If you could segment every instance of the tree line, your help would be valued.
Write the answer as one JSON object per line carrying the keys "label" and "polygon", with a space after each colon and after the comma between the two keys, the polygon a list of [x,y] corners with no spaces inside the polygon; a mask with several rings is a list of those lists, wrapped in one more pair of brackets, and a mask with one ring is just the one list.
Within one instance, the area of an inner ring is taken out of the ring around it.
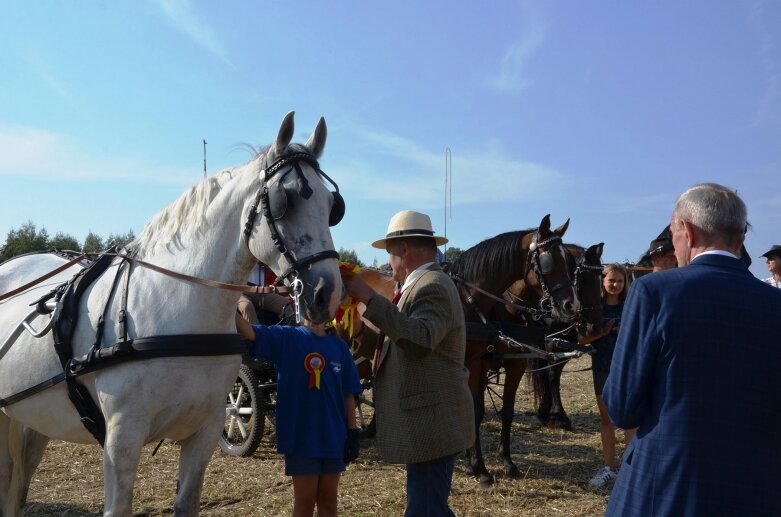
{"label": "tree line", "polygon": [[[8,233],[4,244],[0,249],[0,262],[4,262],[12,257],[32,252],[47,251],[54,249],[76,251],[87,253],[93,253],[103,251],[111,245],[124,246],[136,239],[132,228],[125,234],[110,234],[104,239],[90,230],[82,243],[73,236],[63,232],[58,232],[52,237],[45,227],[38,228],[32,221],[28,221],[16,229],[12,228]],[[340,247],[339,252],[341,261],[352,263],[364,267],[365,265],[358,257],[355,251]],[[463,251],[455,247],[449,247],[445,253],[445,260],[453,262]],[[375,257],[372,267],[378,268],[380,265]]]}
{"label": "tree line", "polygon": [[134,232],[130,229],[127,233],[110,234],[104,239],[92,231],[88,232],[82,243],[72,235],[62,232],[58,232],[52,237],[45,227],[38,228],[32,221],[28,221],[17,229],[13,228],[8,232],[5,242],[0,249],[0,263],[15,256],[32,252],[47,251],[54,249],[87,252],[98,252],[102,251],[111,245],[123,246],[135,240]]}

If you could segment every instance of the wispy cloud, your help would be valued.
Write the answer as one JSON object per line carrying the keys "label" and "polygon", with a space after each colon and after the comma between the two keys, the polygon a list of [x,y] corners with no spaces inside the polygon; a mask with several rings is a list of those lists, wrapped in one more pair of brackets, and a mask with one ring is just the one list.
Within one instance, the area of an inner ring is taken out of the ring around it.
{"label": "wispy cloud", "polygon": [[[426,149],[417,143],[396,135],[370,131],[356,132],[355,141],[359,143],[364,155],[374,157],[373,162],[357,159],[332,167],[334,177],[338,177],[342,188],[361,199],[392,202],[403,198],[413,206],[424,208],[441,206],[445,166],[443,151]],[[509,158],[497,145],[487,145],[479,149],[454,150],[452,157],[452,201],[453,205],[483,202],[519,202],[546,199],[566,183],[563,175],[547,165]]]}
{"label": "wispy cloud", "polygon": [[779,50],[774,40],[776,32],[772,31],[768,28],[764,2],[758,1],[752,5],[749,16],[749,21],[759,41],[760,46],[759,51],[760,59],[765,76],[764,90],[758,101],[757,107],[752,125],[755,127],[771,120],[781,118],[781,68],[779,68]]}
{"label": "wispy cloud", "polygon": [[31,71],[39,77],[43,83],[47,85],[63,102],[76,111],[82,111],[83,109],[77,98],[65,84],[52,71],[47,63],[36,53],[27,52],[22,56]]}
{"label": "wispy cloud", "polygon": [[129,157],[102,156],[91,150],[83,149],[77,141],[64,135],[23,126],[0,126],[0,175],[31,178],[82,181],[136,181],[160,184],[191,185],[199,178],[196,171],[180,168],[166,168],[154,167]]}
{"label": "wispy cloud", "polygon": [[197,44],[204,48],[230,66],[235,67],[231,61],[228,52],[213,30],[198,19],[193,11],[190,0],[157,0],[164,13],[175,28],[185,34]]}
{"label": "wispy cloud", "polygon": [[527,65],[530,58],[543,43],[547,27],[533,14],[527,11],[526,22],[521,31],[521,39],[509,45],[500,61],[498,71],[493,75],[487,78],[486,85],[496,93],[516,95],[521,93],[529,87],[531,82],[528,76]]}

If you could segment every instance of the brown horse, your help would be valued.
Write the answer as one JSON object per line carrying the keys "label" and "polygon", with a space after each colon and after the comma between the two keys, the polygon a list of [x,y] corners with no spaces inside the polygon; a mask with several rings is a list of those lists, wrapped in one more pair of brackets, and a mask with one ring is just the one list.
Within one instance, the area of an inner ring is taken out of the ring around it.
{"label": "brown horse", "polygon": [[[550,224],[550,218],[547,214],[536,229],[504,233],[482,242],[464,252],[450,267],[450,272],[457,284],[462,298],[467,324],[467,341],[465,363],[470,372],[469,383],[474,399],[476,440],[469,452],[468,472],[479,477],[481,484],[491,484],[494,478],[485,468],[480,441],[479,428],[485,413],[484,393],[487,385],[488,373],[504,363],[508,378],[503,395],[501,445],[501,454],[507,476],[520,477],[520,471],[512,460],[510,448],[510,431],[513,418],[516,390],[525,369],[528,354],[521,354],[516,346],[502,338],[497,319],[506,319],[507,314],[501,295],[517,280],[525,279],[529,285],[536,285],[541,297],[547,300],[546,305],[557,318],[570,319],[575,317],[580,307],[569,273],[565,251],[561,239],[567,229],[569,221],[552,231]],[[535,341],[538,347],[542,347],[544,335],[530,327],[518,337],[524,342]],[[515,358],[505,362],[502,356],[509,354]]]}
{"label": "brown horse", "polygon": [[[546,335],[545,344],[546,352],[558,355],[552,362],[543,357],[533,358],[530,363],[530,379],[537,405],[537,418],[545,426],[571,430],[571,422],[562,404],[560,393],[560,382],[563,369],[568,360],[567,353],[574,355],[573,351],[581,352],[586,350],[577,344],[578,336],[588,336],[596,334],[600,330],[602,309],[601,302],[602,255],[603,243],[599,243],[586,249],[574,244],[565,244],[568,265],[580,304],[580,310],[573,321],[553,318],[543,312],[537,314],[536,323],[543,326]],[[508,298],[522,305],[537,306],[540,301],[538,289],[523,280],[513,284],[506,294]],[[505,380],[505,390],[509,381]],[[521,318],[527,317],[522,313]]]}
{"label": "brown horse", "polygon": [[[378,339],[379,331],[372,323],[361,318],[367,307],[361,302],[353,303],[349,300],[343,300],[343,306],[337,314],[335,329],[337,334],[349,344],[364,391],[359,400],[358,408],[360,424],[363,437],[371,437],[374,433],[373,417],[370,423],[365,421],[363,411],[365,403],[371,405],[370,393],[373,377],[372,366]],[[364,267],[358,272],[358,276],[362,279],[380,295],[388,299],[392,299],[397,283],[392,279],[390,271]],[[341,310],[353,311],[346,319],[341,314]]]}

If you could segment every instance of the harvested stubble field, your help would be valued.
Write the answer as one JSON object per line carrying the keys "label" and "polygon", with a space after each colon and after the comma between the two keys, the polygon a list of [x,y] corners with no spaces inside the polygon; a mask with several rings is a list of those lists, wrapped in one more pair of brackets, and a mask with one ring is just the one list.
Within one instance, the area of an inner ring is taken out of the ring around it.
{"label": "harvested stubble field", "polygon": [[[496,483],[490,488],[481,488],[475,479],[466,476],[462,458],[457,462],[450,502],[458,516],[602,516],[610,490],[593,490],[588,487],[589,478],[602,466],[599,435],[599,420],[589,371],[574,372],[590,366],[590,358],[584,357],[570,362],[562,379],[562,395],[575,429],[571,432],[541,428],[532,414],[533,398],[524,381],[517,400],[512,442],[515,461],[523,474],[521,479],[506,478],[498,455],[500,423],[488,397],[486,419],[481,429],[487,466],[496,477]],[[201,501],[201,516],[266,516],[289,515],[292,509],[292,485],[283,472],[283,462],[273,448],[273,438],[267,434],[262,445],[252,458],[229,457],[217,449],[207,471]],[[102,509],[102,456],[99,447],[52,442],[32,482],[26,508],[27,516],[100,516]],[[361,457],[343,476],[340,486],[340,516],[394,516],[403,514],[405,492],[403,467],[382,463],[371,439],[362,444]],[[151,445],[145,448],[135,486],[134,514],[138,516],[171,515],[175,494],[178,453],[178,445],[165,443],[153,458]]]}

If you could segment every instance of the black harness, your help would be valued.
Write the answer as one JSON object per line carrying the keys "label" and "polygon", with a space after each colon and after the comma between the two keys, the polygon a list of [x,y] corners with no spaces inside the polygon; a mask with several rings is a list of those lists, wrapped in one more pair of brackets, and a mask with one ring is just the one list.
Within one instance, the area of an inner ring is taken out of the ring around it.
{"label": "black harness", "polygon": [[[131,264],[127,258],[122,258],[118,266],[112,287],[112,295],[108,297],[103,313],[98,319],[95,342],[88,353],[79,357],[74,357],[72,338],[78,319],[78,309],[85,290],[107,270],[116,256],[113,248],[103,253],[99,258],[80,271],[68,282],[59,286],[35,303],[39,313],[47,314],[52,311],[46,308],[46,301],[53,300],[61,304],[62,309],[52,328],[54,337],[54,347],[63,368],[62,372],[53,377],[5,398],[0,398],[0,408],[12,404],[42,391],[63,381],[67,384],[68,396],[79,414],[82,423],[103,447],[105,439],[105,420],[100,409],[84,386],[78,382],[76,377],[127,361],[159,357],[208,356],[242,354],[246,352],[247,344],[238,334],[210,334],[170,335],[131,339],[127,335],[127,291]],[[118,324],[119,340],[113,346],[102,347],[104,318],[121,277],[125,278]]]}

